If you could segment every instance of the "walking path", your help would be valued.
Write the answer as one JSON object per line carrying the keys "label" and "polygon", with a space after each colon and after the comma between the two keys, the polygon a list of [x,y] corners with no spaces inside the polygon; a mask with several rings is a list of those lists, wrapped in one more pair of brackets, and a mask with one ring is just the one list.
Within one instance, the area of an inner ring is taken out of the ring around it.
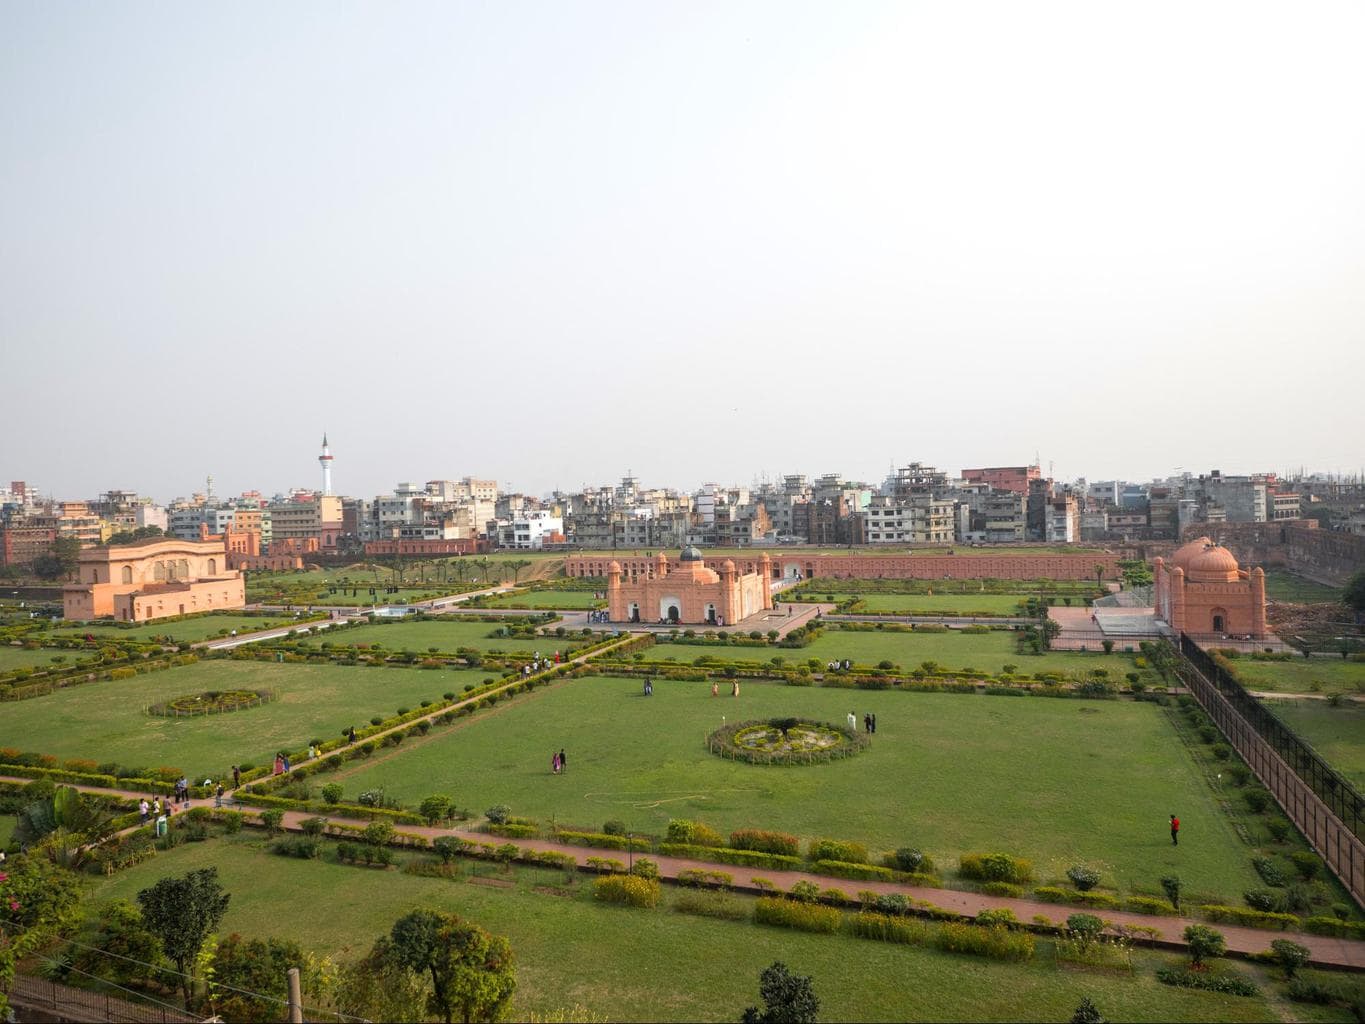
{"label": "walking path", "polygon": [[[753,884],[753,878],[765,878],[780,890],[787,891],[802,880],[849,893],[868,891],[884,894],[898,893],[971,918],[988,909],[1009,909],[1025,924],[1040,916],[1053,925],[1064,927],[1069,914],[1093,912],[1084,907],[990,896],[957,890],[915,887],[892,882],[852,881],[801,871],[746,868],[712,862],[637,852],[635,857],[647,857],[658,864],[661,879],[675,882],[682,871],[725,872],[735,877],[735,889],[758,894],[765,890]],[[1310,950],[1314,965],[1365,970],[1365,942],[1298,932],[1284,932],[1217,924],[1231,952],[1247,955],[1267,950],[1275,938],[1290,937]],[[512,839],[470,830],[406,825],[395,827],[430,840],[447,835],[477,843],[512,844],[521,849],[555,852],[571,857],[584,870],[588,856],[628,860],[626,852],[583,847],[541,839]],[[1185,949],[1183,931],[1189,924],[1208,923],[1195,919],[1106,910],[1094,911],[1112,924],[1156,929],[1155,943],[1173,949]],[[282,829],[302,833],[302,821],[319,816],[310,812],[284,811]],[[78,785],[78,790],[137,801],[146,793]],[[368,820],[322,815],[334,823],[364,828]],[[227,798],[233,809],[251,809],[249,792],[240,800]],[[213,808],[212,799],[190,800],[179,812],[195,807]],[[0,776],[0,782],[26,784],[30,779]],[[145,826],[135,826],[119,834],[129,834]]]}

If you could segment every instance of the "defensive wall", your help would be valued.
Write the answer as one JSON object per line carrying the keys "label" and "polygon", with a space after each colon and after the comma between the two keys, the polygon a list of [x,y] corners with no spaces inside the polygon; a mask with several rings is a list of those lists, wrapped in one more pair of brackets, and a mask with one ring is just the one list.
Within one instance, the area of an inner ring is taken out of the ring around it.
{"label": "defensive wall", "polygon": [[1320,529],[1316,520],[1302,519],[1260,523],[1195,524],[1186,529],[1183,540],[1205,535],[1232,551],[1241,563],[1286,568],[1300,575],[1331,585],[1342,585],[1355,573],[1365,568],[1365,536]]}
{"label": "defensive wall", "polygon": [[[1105,580],[1119,579],[1118,554],[1093,552],[1077,555],[884,555],[868,554],[834,555],[758,549],[752,554],[726,554],[740,574],[759,572],[762,557],[771,559],[771,578],[850,578],[947,579],[1094,580],[1098,566],[1102,566]],[[643,556],[623,556],[620,552],[568,556],[564,567],[567,577],[606,577],[611,561],[619,562],[625,577],[648,575],[653,569],[653,559]]]}

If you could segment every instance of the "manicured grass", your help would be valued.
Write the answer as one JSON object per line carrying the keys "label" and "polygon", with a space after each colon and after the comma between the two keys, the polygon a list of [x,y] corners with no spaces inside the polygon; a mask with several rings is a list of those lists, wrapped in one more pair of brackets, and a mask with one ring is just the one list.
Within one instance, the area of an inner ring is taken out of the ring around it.
{"label": "manicured grass", "polygon": [[1337,707],[1330,706],[1325,700],[1295,700],[1273,701],[1270,705],[1275,715],[1312,745],[1328,762],[1355,784],[1358,790],[1365,790],[1365,704],[1347,700]]}
{"label": "manicured grass", "polygon": [[[989,612],[1006,615],[1019,614],[1019,606],[1026,598],[1022,595],[964,594],[875,594],[859,595],[865,610],[874,613],[914,613],[946,611],[953,614],[970,615],[976,612]],[[841,601],[856,595],[844,594],[835,594],[836,600]]]}
{"label": "manicured grass", "polygon": [[[216,660],[124,680],[83,685],[5,705],[0,717],[0,745],[40,753],[144,767],[179,766],[193,778],[217,777],[234,762],[262,763],[278,750],[298,750],[314,738],[331,739],[349,725],[364,726],[372,715],[392,716],[400,705],[417,708],[421,699],[438,700],[445,691],[461,692],[465,683],[481,681],[487,673],[467,671],[373,668]],[[178,719],[150,716],[142,710],[148,705],[187,693],[257,687],[274,691],[278,699],[263,706],[220,715]]]}
{"label": "manicured grass", "polygon": [[697,656],[708,654],[719,660],[766,662],[776,656],[784,658],[786,665],[801,665],[814,658],[823,665],[832,660],[850,659],[856,663],[875,665],[888,659],[908,671],[929,660],[948,667],[998,672],[1005,663],[1016,664],[1020,673],[1055,671],[1083,673],[1096,669],[1106,669],[1111,679],[1118,680],[1135,667],[1131,655],[1051,651],[1038,655],[1017,653],[1014,632],[999,629],[984,634],[888,631],[855,631],[830,628],[804,648],[736,646],[704,646],[662,643],[644,652],[647,661],[659,661],[671,657],[680,663],[692,663]]}
{"label": "manicured grass", "polygon": [[1338,603],[1342,600],[1344,588],[1325,585],[1281,569],[1267,569],[1265,573],[1266,592],[1268,599],[1299,603],[1331,602]]}
{"label": "manicured grass", "polygon": [[1325,692],[1365,693],[1365,662],[1355,662],[1337,657],[1315,657],[1309,659],[1296,657],[1291,660],[1258,661],[1246,657],[1238,658],[1232,662],[1236,675],[1246,687],[1253,690],[1292,693]]}
{"label": "manicured grass", "polygon": [[[475,590],[486,584],[462,581],[449,574],[444,582],[438,578],[438,573],[428,568],[425,581],[417,568],[409,568],[401,579],[388,567],[370,568],[358,564],[337,569],[276,572],[253,571],[247,573],[246,588],[249,603],[342,606],[405,603]],[[399,586],[397,593],[385,593],[384,588],[391,584]],[[480,570],[474,569],[465,576],[477,575]],[[330,586],[336,586],[338,592],[330,593]],[[372,587],[376,590],[375,596],[368,593]]]}
{"label": "manicured grass", "polygon": [[484,607],[522,607],[536,609],[592,609],[606,606],[606,600],[595,600],[592,591],[544,590],[518,595],[502,596],[482,602]]}
{"label": "manicured grass", "polygon": [[489,635],[506,626],[490,616],[485,622],[449,621],[439,618],[416,621],[395,620],[386,624],[377,623],[344,629],[333,635],[323,634],[320,640],[332,642],[333,646],[381,643],[387,651],[411,650],[422,653],[435,646],[443,653],[454,653],[458,647],[470,647],[484,652],[499,651],[540,651],[543,655],[558,650],[565,653],[574,646],[583,646],[583,637],[523,637],[499,638]]}
{"label": "manicured grass", "polygon": [[[875,850],[919,845],[950,870],[963,851],[998,850],[1032,858],[1042,879],[1059,879],[1070,865],[1083,861],[1103,870],[1106,883],[1154,887],[1162,874],[1178,873],[1191,889],[1234,897],[1255,883],[1248,854],[1159,707],[1145,703],[850,690],[744,682],[739,698],[711,696],[710,684],[659,681],[648,699],[637,679],[584,677],[523,697],[338,776],[349,796],[379,786],[408,804],[442,791],[475,812],[505,802],[517,814],[593,828],[614,817],[643,832],[660,834],[671,817],[698,817],[726,831],[741,827],[775,828],[806,836],[834,836],[865,841]],[[878,714],[879,726],[870,751],[846,760],[810,767],[765,767],[723,760],[707,752],[702,740],[723,721],[795,715],[842,723],[848,712]],[[1187,831],[1186,841],[1173,850],[1164,826],[1171,812],[1179,813]],[[551,753],[564,748],[571,768],[562,777],[550,774]]]}
{"label": "manicured grass", "polygon": [[[159,878],[213,865],[232,897],[219,932],[297,940],[304,948],[345,960],[357,958],[405,912],[415,906],[451,911],[509,939],[517,959],[517,990],[511,1018],[554,1014],[578,1004],[598,1020],[733,1020],[757,999],[757,974],[776,959],[813,978],[823,1021],[910,1020],[962,1021],[1067,1020],[1083,996],[1089,996],[1109,1019],[1131,1021],[1277,1021],[1265,1001],[1166,987],[1153,978],[1154,965],[1170,959],[1142,955],[1135,976],[1056,969],[1044,946],[1030,964],[1008,964],[837,935],[812,935],[756,925],[686,916],[667,909],[637,910],[596,905],[588,898],[589,880],[518,867],[505,876],[483,866],[483,874],[513,882],[509,887],[493,887],[464,880],[430,879],[337,865],[330,859],[306,862],[263,853],[259,839],[247,837],[185,845],[94,885],[95,899],[130,899]],[[565,896],[533,891],[536,884],[560,887]],[[665,889],[665,903],[672,903],[676,891]]]}
{"label": "manicured grass", "polygon": [[8,846],[12,839],[18,821],[14,815],[0,815],[0,851]]}
{"label": "manicured grass", "polygon": [[44,649],[30,650],[9,646],[0,646],[0,672],[23,667],[40,667],[49,668],[56,667],[51,660],[55,657],[65,657],[64,664],[69,666],[75,663],[77,659],[83,656],[83,652],[57,649]]}
{"label": "manicured grass", "polygon": [[170,636],[175,641],[193,643],[216,636],[222,631],[236,629],[239,634],[269,629],[294,623],[293,617],[273,617],[224,614],[196,617],[168,623],[153,623],[127,628],[112,625],[64,626],[51,632],[53,636],[80,637],[89,634],[99,637],[132,640],[148,640],[154,637]]}

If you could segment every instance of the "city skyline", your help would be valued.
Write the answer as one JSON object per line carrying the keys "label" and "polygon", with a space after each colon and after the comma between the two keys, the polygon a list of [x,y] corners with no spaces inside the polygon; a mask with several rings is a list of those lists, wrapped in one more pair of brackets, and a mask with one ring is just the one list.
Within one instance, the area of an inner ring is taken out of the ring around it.
{"label": "city skyline", "polygon": [[871,474],[904,451],[952,465],[1049,459],[1063,478],[1100,467],[1142,479],[1192,465],[1239,470],[1303,465],[1355,472],[1365,417],[1353,394],[1362,369],[1365,140],[1349,97],[1365,93],[1365,70],[1354,53],[1365,11],[1324,5],[1291,20],[1247,4],[1145,9],[1139,18],[1082,4],[968,10],[873,2],[850,6],[532,5],[534,11],[437,5],[263,7],[250,19],[229,8],[92,7],[60,2],[6,8],[0,108],[4,120],[0,310],[11,434],[0,465],[59,491],[124,485],[174,495],[210,472],[227,488],[310,484],[308,445],[326,428],[338,445],[338,488],[364,494],[418,474],[491,470],[529,492],[575,487],[612,465],[682,485],[798,466]]}

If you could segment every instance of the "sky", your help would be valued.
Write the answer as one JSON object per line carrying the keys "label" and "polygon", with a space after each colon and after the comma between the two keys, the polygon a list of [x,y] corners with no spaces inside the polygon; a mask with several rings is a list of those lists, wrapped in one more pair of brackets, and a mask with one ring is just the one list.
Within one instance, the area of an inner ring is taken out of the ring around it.
{"label": "sky", "polygon": [[403,481],[479,475],[532,494],[637,475],[646,485],[688,487],[804,471],[880,481],[890,465],[921,461],[947,469],[1041,461],[1059,477],[1150,479],[1180,471],[1359,471],[1365,462],[1365,148],[1364,6],[1357,3],[944,3],[650,2],[116,3],[2,0],[0,33],[0,474],[70,498],[125,488],[167,499],[213,483],[218,494],[316,485],[319,439],[330,434],[336,492],[370,496]]}

